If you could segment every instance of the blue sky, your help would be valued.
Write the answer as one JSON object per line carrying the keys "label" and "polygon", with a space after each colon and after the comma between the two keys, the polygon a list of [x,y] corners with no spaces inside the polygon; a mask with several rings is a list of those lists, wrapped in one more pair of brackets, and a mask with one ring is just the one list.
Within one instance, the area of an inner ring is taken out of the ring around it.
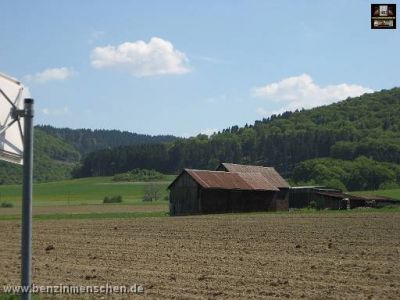
{"label": "blue sky", "polygon": [[0,71],[18,78],[23,81],[36,101],[36,123],[60,127],[117,129],[150,134],[170,134],[186,136],[223,129],[233,125],[251,124],[263,117],[289,109],[322,105],[375,90],[386,89],[400,85],[400,41],[399,30],[370,30],[370,2],[366,1],[121,1],[17,1],[0,1],[1,30],[0,55]]}

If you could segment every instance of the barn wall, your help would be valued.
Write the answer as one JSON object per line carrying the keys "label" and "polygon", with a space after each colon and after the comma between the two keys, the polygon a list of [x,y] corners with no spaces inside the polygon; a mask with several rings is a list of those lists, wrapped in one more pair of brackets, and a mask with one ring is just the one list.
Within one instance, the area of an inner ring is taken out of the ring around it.
{"label": "barn wall", "polygon": [[363,201],[350,199],[350,207],[351,209],[359,207],[365,207],[366,205],[366,201]]}
{"label": "barn wall", "polygon": [[303,188],[301,189],[291,189],[289,193],[289,208],[303,208],[308,207],[310,203],[312,200],[312,192],[313,192],[311,188]]}
{"label": "barn wall", "polygon": [[285,211],[289,210],[289,188],[280,188],[278,193],[277,193],[275,201],[276,201],[276,205],[275,210],[278,211]]}
{"label": "barn wall", "polygon": [[205,189],[201,190],[201,207],[202,213],[216,213],[231,212],[231,209],[229,197],[229,191],[227,190],[203,190]]}
{"label": "barn wall", "polygon": [[341,198],[333,197],[331,197],[323,195],[313,194],[313,199],[316,203],[316,208],[319,209],[333,209],[335,210],[342,209],[346,208],[345,204],[342,200]]}
{"label": "barn wall", "polygon": [[263,211],[273,211],[277,210],[276,199],[277,192],[263,191],[250,191],[228,190],[210,190],[201,190],[201,207],[203,213],[215,213],[238,212]]}
{"label": "barn wall", "polygon": [[289,188],[279,188],[278,197],[279,199],[286,200],[288,201],[289,197]]}
{"label": "barn wall", "polygon": [[275,211],[288,211],[289,209],[289,203],[288,194],[286,194],[286,196],[282,198],[277,195],[277,196],[274,200],[275,205],[274,210]]}
{"label": "barn wall", "polygon": [[178,215],[195,214],[200,213],[199,200],[199,186],[187,173],[183,173],[175,182],[173,186],[171,186],[170,191],[170,216]]}

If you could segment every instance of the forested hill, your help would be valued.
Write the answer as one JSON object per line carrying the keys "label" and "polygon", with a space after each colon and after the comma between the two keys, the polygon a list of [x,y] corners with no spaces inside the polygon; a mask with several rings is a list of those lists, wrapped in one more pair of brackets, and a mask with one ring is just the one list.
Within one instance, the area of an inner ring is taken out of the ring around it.
{"label": "forested hill", "polygon": [[[34,179],[36,182],[55,181],[70,178],[73,170],[75,168],[81,157],[79,153],[76,149],[59,138],[50,135],[36,128],[34,132]],[[8,184],[21,183],[22,179],[22,166],[0,161],[0,184]]]}
{"label": "forested hill", "polygon": [[[186,139],[169,136],[151,136],[113,130],[59,129],[48,126],[36,126],[35,131],[35,168],[34,175],[36,181],[54,181],[74,176],[100,176],[126,172],[136,168],[153,169],[166,173],[175,173],[184,168],[195,168],[214,169],[221,161],[274,166],[286,177],[299,184],[308,183],[324,184],[350,190],[373,189],[400,184],[400,113],[400,88],[395,88],[345,100],[328,106],[276,115],[243,127],[233,126],[210,137],[203,135]],[[4,162],[0,162],[0,184],[20,182],[21,168]]]}
{"label": "forested hill", "polygon": [[123,131],[115,130],[101,130],[81,129],[57,128],[47,125],[36,126],[36,128],[46,133],[61,139],[76,148],[82,155],[96,150],[126,145],[143,144],[149,144],[170,142],[176,139],[176,137],[169,135],[160,135],[154,136]]}
{"label": "forested hill", "polygon": [[[151,136],[113,130],[96,130],[80,129],[76,130],[68,129],[60,129],[49,126],[35,126],[34,135],[34,180],[37,182],[56,181],[71,178],[73,174],[74,169],[77,168],[82,157],[87,153],[98,149],[115,147],[121,145],[141,144],[142,143],[148,144],[174,141],[176,138],[172,136]],[[9,163],[0,161],[0,184],[8,184],[21,183],[22,177],[22,167]]]}
{"label": "forested hill", "polygon": [[[243,127],[234,126],[210,137],[203,135],[187,139],[180,139],[168,144],[141,145],[120,147],[93,152],[87,155],[79,172],[80,176],[110,175],[138,168],[155,169],[166,173],[176,172],[183,168],[199,168],[214,169],[221,161],[256,164],[276,167],[285,177],[290,177],[299,182],[304,181],[310,182],[317,181],[321,183],[328,180],[334,180],[335,185],[351,189],[359,188],[364,189],[380,186],[382,184],[398,184],[400,180],[400,120],[400,87],[352,98],[330,105],[307,110],[283,113]],[[346,168],[356,161],[354,168]],[[325,171],[334,169],[333,175]],[[351,183],[360,182],[358,186]],[[323,174],[329,174],[328,178]]]}

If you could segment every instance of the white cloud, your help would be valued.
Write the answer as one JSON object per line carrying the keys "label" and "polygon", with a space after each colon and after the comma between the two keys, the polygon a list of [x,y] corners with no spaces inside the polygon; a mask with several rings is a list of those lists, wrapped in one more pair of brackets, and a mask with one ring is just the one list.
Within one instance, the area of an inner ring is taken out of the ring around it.
{"label": "white cloud", "polygon": [[[299,76],[287,78],[277,82],[258,87],[252,88],[252,95],[259,98],[276,102],[282,104],[282,108],[270,114],[281,113],[285,111],[292,111],[297,109],[308,108],[330,104],[337,101],[346,99],[348,97],[354,97],[359,96],[365,93],[370,93],[374,90],[360,85],[341,83],[343,84],[322,86],[317,85],[309,75],[304,74]],[[267,111],[262,108],[257,109],[258,114],[265,116],[267,115]]]}
{"label": "white cloud", "polygon": [[61,108],[57,108],[53,109],[45,108],[41,109],[41,111],[44,115],[53,116],[57,116],[64,115],[69,113],[69,108],[65,106],[66,107]]}
{"label": "white cloud", "polygon": [[208,129],[204,129],[200,131],[200,134],[204,134],[205,135],[210,136],[219,131],[217,130],[219,129],[211,128],[206,128]]}
{"label": "white cloud", "polygon": [[60,67],[62,68],[49,68],[37,73],[33,75],[25,75],[24,79],[29,82],[34,82],[42,84],[47,82],[50,81],[62,81],[67,79],[73,76],[75,73],[73,69],[64,67]]}
{"label": "white cloud", "polygon": [[92,52],[91,57],[91,63],[93,67],[98,69],[111,68],[127,71],[135,76],[140,77],[156,75],[173,74],[183,74],[189,72],[188,59],[184,53],[175,49],[171,42],[162,39],[157,37],[152,37],[148,43],[140,40],[135,42],[126,42],[117,46],[96,47]]}

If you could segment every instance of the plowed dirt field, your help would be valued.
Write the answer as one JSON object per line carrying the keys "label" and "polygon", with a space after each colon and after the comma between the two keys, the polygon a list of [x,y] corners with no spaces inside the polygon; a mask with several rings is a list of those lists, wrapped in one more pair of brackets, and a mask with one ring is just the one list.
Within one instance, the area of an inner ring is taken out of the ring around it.
{"label": "plowed dirt field", "polygon": [[[272,298],[341,299],[400,299],[400,213],[345,213],[211,215],[207,216],[93,220],[42,220],[34,222],[33,247],[33,282],[38,285],[101,285],[107,283],[115,285],[143,284],[145,293],[137,298],[168,299],[255,299]],[[20,238],[20,226],[18,221],[0,221],[0,285],[18,285],[20,266],[19,256]]]}

